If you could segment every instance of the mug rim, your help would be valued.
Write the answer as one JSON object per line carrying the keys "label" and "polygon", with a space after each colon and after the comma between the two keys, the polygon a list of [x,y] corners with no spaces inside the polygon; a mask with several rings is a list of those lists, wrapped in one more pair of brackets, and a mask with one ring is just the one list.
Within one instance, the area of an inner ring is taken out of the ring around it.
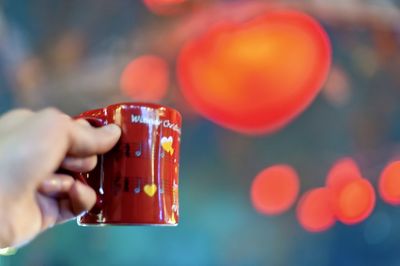
{"label": "mug rim", "polygon": [[164,105],[155,103],[145,102],[118,102],[120,103],[115,103],[107,106],[103,108],[95,109],[98,110],[113,108],[117,108],[121,106],[126,106],[130,108],[149,108],[154,110],[165,109],[162,111],[166,111],[174,113],[178,115],[181,120],[182,118],[182,116],[178,110],[174,108]]}

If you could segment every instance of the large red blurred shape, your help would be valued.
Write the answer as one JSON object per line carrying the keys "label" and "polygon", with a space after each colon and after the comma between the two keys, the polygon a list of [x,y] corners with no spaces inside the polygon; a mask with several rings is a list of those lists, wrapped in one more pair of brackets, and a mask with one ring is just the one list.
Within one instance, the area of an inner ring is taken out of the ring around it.
{"label": "large red blurred shape", "polygon": [[379,192],[383,200],[388,203],[394,205],[400,205],[400,161],[394,161],[387,165],[380,175],[379,184]]}
{"label": "large red blurred shape", "polygon": [[355,224],[360,222],[366,219],[372,212],[374,208],[375,204],[375,192],[373,187],[369,181],[365,179],[357,179],[350,182],[343,186],[337,195],[333,199],[333,208],[338,220],[346,224]]}
{"label": "large red blurred shape", "polygon": [[136,101],[147,101],[156,102],[161,100],[166,95],[169,84],[169,71],[167,62],[161,57],[153,55],[143,55],[136,58],[127,65],[121,75],[120,82],[120,86],[123,93]]}
{"label": "large red blurred shape", "polygon": [[331,199],[330,190],[326,188],[317,188],[309,191],[304,194],[301,198],[298,204],[296,213],[299,222],[302,227],[308,231],[313,232],[319,232],[327,230],[335,224],[335,216],[333,210],[331,206]]}
{"label": "large red blurred shape", "polygon": [[299,191],[299,178],[295,170],[290,165],[275,165],[265,169],[257,175],[253,181],[251,189],[251,198],[254,208],[259,212],[268,215],[277,215],[282,213],[289,209],[292,206],[296,199]]}
{"label": "large red blurred shape", "polygon": [[258,134],[272,132],[286,125],[297,116],[310,104],[317,94],[326,78],[331,61],[331,52],[330,43],[327,35],[318,23],[311,17],[301,12],[277,10],[269,12],[244,24],[226,23],[215,26],[198,38],[187,43],[182,49],[178,58],[177,71],[181,89],[185,97],[200,114],[220,125],[239,132],[250,134]]}

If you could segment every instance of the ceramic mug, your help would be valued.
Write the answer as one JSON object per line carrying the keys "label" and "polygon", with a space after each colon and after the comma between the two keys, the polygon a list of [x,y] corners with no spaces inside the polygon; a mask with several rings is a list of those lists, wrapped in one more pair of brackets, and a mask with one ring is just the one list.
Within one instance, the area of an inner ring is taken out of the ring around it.
{"label": "ceramic mug", "polygon": [[89,211],[84,213],[78,217],[78,224],[83,226],[92,225],[166,225],[173,226],[178,224],[179,218],[178,183],[179,161],[179,150],[181,138],[181,116],[178,111],[171,108],[155,104],[143,103],[119,103],[100,109],[87,111],[76,117],[86,119],[94,126],[101,126],[112,123],[116,124],[121,127],[122,133],[120,140],[112,150],[105,154],[99,156],[96,168],[88,173],[79,173],[77,177],[95,190],[97,194],[97,204]]}

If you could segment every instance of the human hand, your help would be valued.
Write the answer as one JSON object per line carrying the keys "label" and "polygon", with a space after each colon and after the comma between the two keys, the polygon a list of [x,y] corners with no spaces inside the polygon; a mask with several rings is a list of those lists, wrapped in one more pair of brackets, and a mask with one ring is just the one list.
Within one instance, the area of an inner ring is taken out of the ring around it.
{"label": "human hand", "polygon": [[108,125],[101,128],[93,128],[86,120],[75,120],[55,109],[49,108],[36,113],[28,110],[20,109],[12,111],[0,117],[0,248],[24,244],[46,229],[75,217],[79,214],[93,207],[97,198],[94,190],[68,175],[56,173],[59,168],[75,172],[87,172],[93,169],[97,162],[97,154],[102,154],[110,150],[117,142],[121,133],[120,128],[115,125]]}

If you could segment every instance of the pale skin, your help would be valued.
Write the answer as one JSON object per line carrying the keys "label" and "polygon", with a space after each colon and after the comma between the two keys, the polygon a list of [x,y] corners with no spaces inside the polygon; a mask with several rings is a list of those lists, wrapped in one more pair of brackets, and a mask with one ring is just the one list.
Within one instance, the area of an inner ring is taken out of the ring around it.
{"label": "pale skin", "polygon": [[81,213],[92,208],[96,200],[96,195],[94,190],[71,176],[57,173],[60,168],[75,172],[87,172],[93,169],[97,162],[97,155],[108,151],[118,142],[121,132],[117,125],[109,125],[99,128],[93,128],[86,120],[75,120],[52,107],[38,112],[22,109],[17,109],[0,116],[0,248],[20,246],[28,242],[47,229],[55,225],[72,219]]}

